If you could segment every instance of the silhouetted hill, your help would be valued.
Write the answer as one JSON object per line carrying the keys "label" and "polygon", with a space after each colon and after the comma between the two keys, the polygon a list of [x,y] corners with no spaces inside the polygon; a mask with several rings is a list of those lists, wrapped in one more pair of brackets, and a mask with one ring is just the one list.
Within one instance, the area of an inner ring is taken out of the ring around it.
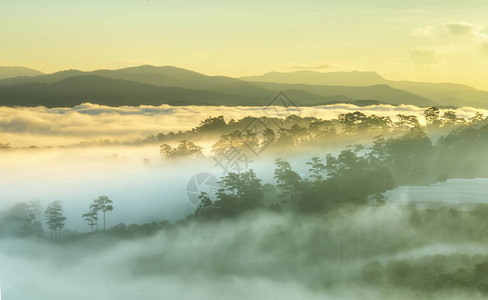
{"label": "silhouetted hill", "polygon": [[[349,86],[364,86],[384,84],[391,86],[393,88],[402,90],[434,101],[441,106],[461,106],[488,107],[488,92],[476,89],[467,85],[448,83],[434,83],[386,80],[375,72],[325,72],[325,73],[313,71],[298,71],[286,73],[273,72],[267,73],[261,76],[253,76],[243,77],[242,79],[254,82],[268,82],[294,84],[326,85]],[[380,99],[376,97],[373,99]]]}
{"label": "silhouetted hill", "polygon": [[243,81],[229,77],[219,76],[208,76],[200,73],[171,66],[156,67],[154,66],[145,65],[143,66],[126,68],[115,70],[101,70],[90,72],[93,74],[115,79],[122,79],[162,86],[176,86],[185,88],[200,89],[207,89],[212,90],[222,85],[240,83]]}
{"label": "silhouetted hill", "polygon": [[120,79],[133,81],[161,86],[174,86],[188,88],[207,88],[211,89],[216,86],[221,85],[237,83],[246,83],[242,80],[221,76],[209,76],[199,73],[183,69],[170,66],[157,67],[155,66],[143,65],[143,66],[112,70],[99,70],[87,72],[76,70],[68,70],[31,78],[22,77],[10,78],[4,80],[0,80],[0,85],[10,85],[30,83],[52,83],[60,80],[79,75],[96,75],[114,79]]}
{"label": "silhouetted hill", "polygon": [[[7,105],[23,105],[70,106],[74,103],[89,101],[102,104],[115,105],[165,104],[181,105],[185,104],[206,105],[263,105],[280,91],[286,91],[297,105],[317,105],[340,102],[351,103],[360,100],[365,103],[409,104],[423,106],[428,106],[436,104],[428,99],[386,86],[355,86],[351,87],[337,86],[317,86],[302,84],[282,84],[255,82],[248,82],[238,79],[221,76],[209,76],[195,72],[170,66],[158,67],[147,65],[116,70],[99,70],[91,72],[84,72],[76,70],[71,70],[33,77],[22,77],[0,80],[0,103]],[[96,84],[98,92],[78,78],[76,81],[83,89],[72,85],[68,79],[80,76],[97,76]],[[126,81],[126,85],[117,89],[114,85],[114,81],[101,80],[101,78]],[[345,76],[360,78],[360,73],[356,72]],[[370,73],[371,79],[379,77],[374,73]],[[134,83],[146,84],[144,89]],[[156,87],[166,87],[166,89],[156,89]],[[196,90],[202,91],[197,96]],[[126,91],[121,96],[121,90]],[[171,87],[181,89],[167,89]],[[104,87],[102,83],[109,84]]]}
{"label": "silhouetted hill", "polygon": [[468,106],[488,108],[488,92],[483,90],[478,90],[469,86],[460,84],[444,83],[426,83],[420,82],[398,81],[388,81],[390,86],[414,93],[431,99],[443,106],[455,106],[459,107],[464,106]]}
{"label": "silhouetted hill", "polygon": [[374,72],[361,72],[357,71],[347,72],[327,72],[323,73],[314,71],[303,70],[288,73],[270,72],[260,76],[252,76],[242,77],[241,79],[248,81],[271,82],[294,84],[328,85],[361,86],[377,85],[378,84],[386,83],[386,80],[378,74]]}
{"label": "silhouetted hill", "polygon": [[0,86],[10,86],[19,84],[36,83],[52,83],[75,76],[84,75],[95,75],[113,79],[119,79],[160,86],[213,91],[221,93],[225,93],[236,94],[253,97],[272,97],[276,92],[263,89],[251,83],[229,77],[219,76],[209,76],[199,73],[170,66],[158,67],[145,65],[143,66],[126,68],[115,70],[100,70],[89,72],[85,72],[77,70],[70,70],[58,72],[51,74],[34,77],[23,77],[11,78],[0,80]]}
{"label": "silhouetted hill", "polygon": [[374,100],[382,103],[396,105],[406,104],[420,106],[430,106],[437,105],[437,103],[429,99],[401,90],[393,88],[387,85],[361,86],[330,86],[318,85],[296,84],[287,84],[263,82],[256,82],[256,84],[262,87],[275,90],[283,90],[292,89],[305,91],[312,94],[325,97],[341,96],[355,100]]}
{"label": "silhouetted hill", "polygon": [[122,80],[162,87],[178,87],[183,89],[209,91],[221,94],[233,95],[248,102],[250,98],[258,99],[271,98],[280,90],[286,91],[290,90],[296,95],[294,100],[303,104],[316,105],[329,101],[331,102],[344,101],[348,102],[360,100],[391,104],[409,104],[423,106],[470,106],[488,108],[488,92],[476,89],[466,85],[447,83],[431,83],[387,80],[374,72],[333,72],[299,71],[287,73],[270,72],[261,76],[250,76],[239,79],[222,76],[209,76],[196,72],[171,66],[165,66],[159,67],[146,65],[115,70],[99,70],[88,72],[76,70],[70,70],[36,76],[23,76],[0,79],[0,86],[11,86],[20,84],[53,83],[76,76],[85,75],[94,75],[107,78]]}
{"label": "silhouetted hill", "polygon": [[[164,87],[124,80],[107,78],[93,75],[83,75],[71,77],[52,83],[31,83],[8,86],[0,86],[0,105],[9,106],[35,106],[58,107],[71,107],[87,102],[111,106],[117,106],[128,105],[132,106],[143,105],[159,105],[163,104],[178,105],[225,105],[229,106],[248,105],[265,106],[269,101],[270,97],[255,97],[198,90],[185,89],[177,87]],[[298,100],[294,99],[298,105],[304,105],[325,104],[342,98],[316,96],[302,91]]]}
{"label": "silhouetted hill", "polygon": [[14,77],[25,76],[38,76],[44,74],[41,72],[33,69],[22,67],[12,66],[14,67],[4,67],[0,66],[0,79],[10,78]]}
{"label": "silhouetted hill", "polygon": [[8,78],[0,80],[0,86],[9,86],[21,84],[38,83],[53,83],[65,79],[75,76],[86,74],[87,73],[77,70],[67,70],[49,74],[45,74],[37,76],[29,77],[24,76]]}

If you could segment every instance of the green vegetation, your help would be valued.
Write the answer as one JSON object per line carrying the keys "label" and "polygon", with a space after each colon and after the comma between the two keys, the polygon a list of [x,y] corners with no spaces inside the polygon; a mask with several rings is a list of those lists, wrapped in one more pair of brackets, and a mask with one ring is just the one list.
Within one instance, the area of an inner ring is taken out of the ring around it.
{"label": "green vegetation", "polygon": [[4,237],[15,236],[24,238],[25,237],[42,237],[44,233],[40,220],[41,212],[40,204],[36,202],[32,202],[30,203],[17,203],[12,208],[0,213],[0,237]]}
{"label": "green vegetation", "polygon": [[46,223],[51,232],[51,238],[55,240],[60,239],[61,232],[65,225],[66,218],[63,214],[63,207],[61,201],[52,201],[47,207],[45,211]]}
{"label": "green vegetation", "polygon": [[161,148],[162,152],[167,158],[178,157],[177,149],[171,150],[167,144],[178,141],[184,151],[188,142],[196,142],[203,139],[217,139],[212,148],[214,153],[231,147],[242,148],[245,144],[257,149],[278,149],[294,147],[300,150],[304,146],[313,146],[322,145],[334,140],[340,140],[351,136],[364,137],[380,135],[388,135],[395,136],[406,133],[415,128],[420,128],[427,133],[447,134],[454,129],[460,129],[474,125],[481,125],[485,119],[483,115],[479,113],[467,120],[457,117],[454,111],[447,110],[442,117],[438,108],[432,107],[425,110],[427,124],[421,125],[417,117],[413,115],[398,114],[395,121],[388,117],[373,115],[367,115],[358,111],[339,115],[337,119],[325,120],[313,117],[301,117],[293,114],[283,118],[261,117],[246,117],[239,120],[230,119],[227,123],[222,116],[214,117],[209,117],[201,122],[198,126],[188,131],[170,132],[166,134],[160,133],[135,142],[136,144],[165,143]]}
{"label": "green vegetation", "polygon": [[[272,72],[259,76],[243,77],[244,80],[252,82],[258,82],[264,85],[272,82],[290,85],[294,85],[295,87],[317,89],[317,86],[329,86],[332,88],[339,86],[358,86],[365,87],[382,85],[414,94],[428,99],[437,102],[437,105],[448,106],[463,106],[486,107],[486,99],[488,99],[488,92],[471,87],[463,84],[443,83],[432,83],[405,81],[394,81],[386,79],[374,72],[319,72],[306,70],[287,73]],[[378,96],[384,96],[383,92],[382,94],[370,95],[370,99],[378,99]],[[335,94],[340,94],[337,89]],[[365,97],[366,93],[361,95]]]}
{"label": "green vegetation", "polygon": [[366,72],[333,73],[301,72],[271,76],[245,78],[245,80],[221,76],[209,76],[191,71],[169,66],[161,67],[144,66],[114,70],[100,70],[89,72],[70,70],[44,75],[28,70],[19,70],[10,74],[26,75],[30,76],[3,78],[0,69],[0,105],[11,106],[24,106],[71,107],[87,102],[111,106],[134,105],[225,105],[229,106],[242,105],[263,106],[280,91],[285,91],[300,106],[309,106],[339,103],[349,103],[362,106],[374,104],[413,105],[424,107],[440,105],[444,107],[455,106],[469,106],[485,108],[488,92],[457,84],[436,84],[416,82],[399,82],[386,80],[376,73]]}
{"label": "green vegetation", "polygon": [[[390,290],[411,291],[428,295],[440,292],[460,292],[487,295],[488,257],[478,250],[488,243],[488,204],[455,208],[421,209],[411,205],[391,207],[383,193],[400,185],[421,185],[451,178],[488,177],[486,165],[488,140],[488,125],[480,114],[469,120],[461,120],[450,113],[441,114],[433,107],[425,112],[430,118],[426,126],[421,126],[414,116],[402,116],[397,122],[357,112],[341,116],[338,120],[323,120],[293,116],[283,119],[250,118],[226,123],[222,117],[208,118],[193,130],[173,135],[182,136],[214,135],[219,138],[213,147],[214,151],[247,145],[254,147],[300,147],[335,136],[338,131],[352,137],[370,135],[376,137],[362,145],[349,145],[338,152],[314,156],[300,163],[309,173],[300,174],[289,160],[276,157],[272,184],[263,182],[252,169],[236,173],[231,172],[221,177],[215,200],[205,193],[200,194],[200,202],[193,213],[171,225],[167,220],[141,224],[106,226],[106,214],[114,210],[113,200],[106,196],[100,196],[88,205],[88,211],[82,215],[90,229],[88,233],[77,233],[64,229],[66,221],[61,201],[50,202],[44,214],[50,235],[43,233],[42,210],[38,203],[20,203],[0,214],[0,238],[35,239],[61,247],[80,247],[99,254],[122,241],[141,243],[164,240],[162,248],[128,260],[132,276],[155,276],[168,274],[184,276],[197,270],[202,274],[225,278],[230,275],[264,277],[279,281],[295,280],[314,290],[328,289],[345,284],[368,287],[387,294]],[[164,159],[179,159],[202,156],[202,148],[187,139],[177,146],[163,145],[160,149]],[[260,133],[234,130],[248,122],[257,120],[265,122],[281,121],[279,130],[268,128]],[[187,244],[180,244],[182,239],[192,244],[192,255],[185,252]],[[427,132],[444,133],[434,140]],[[173,261],[182,261],[184,256],[185,268]]]}
{"label": "green vegetation", "polygon": [[194,144],[194,143],[185,140],[180,142],[179,146],[174,148],[167,144],[160,145],[160,152],[163,157],[167,159],[171,159],[192,158],[196,158],[204,156],[202,152],[203,148]]}
{"label": "green vegetation", "polygon": [[[253,170],[227,174],[221,178],[216,201],[212,202],[207,194],[200,195],[201,202],[194,215],[187,218],[210,219],[232,218],[251,210],[260,209],[319,215],[336,211],[347,205],[361,206],[386,202],[382,193],[401,185],[423,185],[454,178],[488,177],[484,162],[487,157],[484,146],[488,146],[488,126],[483,116],[479,113],[469,120],[460,119],[453,112],[447,111],[442,117],[436,107],[425,110],[427,125],[422,128],[414,116],[401,116],[396,123],[386,117],[370,116],[357,112],[340,115],[338,120],[322,120],[314,118],[303,118],[293,115],[284,119],[248,117],[237,121],[232,120],[227,123],[222,116],[203,120],[200,125],[189,131],[176,134],[160,135],[158,139],[163,140],[167,137],[194,136],[212,134],[221,136],[213,146],[214,153],[233,147],[240,148],[244,147],[265,148],[299,147],[335,136],[338,130],[347,135],[357,136],[367,134],[389,134],[376,136],[367,146],[353,145],[346,147],[337,154],[311,157],[305,165],[309,172],[307,176],[299,175],[288,161],[282,158],[275,159],[276,169],[274,173],[275,185],[263,184]],[[89,211],[82,215],[92,232],[106,227],[105,223],[106,213],[113,210],[112,200],[105,196],[101,196],[90,205]],[[160,148],[161,154],[165,159],[199,158],[203,156],[201,147],[188,140],[183,140],[176,148],[164,143]],[[47,225],[55,237],[64,226],[61,203],[55,201],[46,210]],[[250,129],[242,132],[235,129],[257,121],[266,128],[259,135]],[[447,133],[434,141],[424,131],[443,130]],[[23,222],[38,221],[33,217],[28,217]],[[273,123],[277,129],[271,129]],[[98,223],[103,218],[103,225]]]}
{"label": "green vegetation", "polygon": [[10,78],[25,76],[38,76],[43,75],[43,73],[39,71],[23,67],[10,67],[0,66],[0,80]]}

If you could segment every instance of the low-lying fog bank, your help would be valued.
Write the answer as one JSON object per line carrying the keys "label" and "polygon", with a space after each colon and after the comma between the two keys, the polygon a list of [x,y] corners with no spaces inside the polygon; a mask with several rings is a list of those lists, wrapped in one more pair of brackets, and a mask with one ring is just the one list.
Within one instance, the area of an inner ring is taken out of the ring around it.
{"label": "low-lying fog bank", "polygon": [[[485,201],[485,181],[458,178],[488,177],[485,166],[488,137],[486,121],[480,114],[468,121],[431,120],[427,127],[430,136],[416,125],[404,128],[405,122],[389,123],[387,130],[364,130],[355,125],[382,120],[354,113],[343,117],[346,134],[330,134],[327,123],[307,123],[305,127],[279,128],[280,138],[258,139],[248,130],[246,143],[235,143],[233,132],[213,142],[200,127],[191,132],[204,135],[197,145],[189,141],[156,139],[150,144],[127,145],[117,144],[35,149],[7,148],[0,152],[0,188],[2,195],[0,212],[0,279],[5,297],[9,299],[63,299],[69,297],[75,299],[270,299],[358,299],[451,299],[480,298],[488,294],[488,260],[487,251],[488,205],[474,205]],[[213,144],[223,158],[230,149],[251,148],[262,153],[241,164],[240,173],[225,176],[216,200],[198,190],[212,174],[216,179],[226,173],[209,152]],[[430,201],[470,202],[471,206],[455,209],[450,204],[425,210],[405,203],[425,203]],[[76,130],[65,135],[46,125],[45,132],[37,131],[37,137],[77,137]],[[99,123],[109,112],[92,113],[99,119],[91,126],[109,134],[113,121]],[[187,196],[192,193],[201,196],[201,203],[194,215],[176,223],[195,211],[196,205]],[[222,118],[212,118],[206,125],[223,124]],[[43,126],[25,127],[31,133]],[[91,202],[102,194],[105,202]],[[382,132],[392,133],[385,137],[374,137]]]}
{"label": "low-lying fog bank", "polygon": [[[437,271],[432,276],[454,276],[461,260],[469,280],[479,280],[470,275],[471,270],[487,259],[487,242],[476,235],[467,235],[463,232],[476,217],[468,217],[457,232],[448,228],[459,220],[446,221],[443,213],[433,216],[422,215],[429,226],[421,226],[412,221],[414,214],[408,208],[390,207],[369,207],[343,212],[326,218],[255,212],[237,219],[218,222],[191,223],[162,230],[154,236],[127,240],[104,237],[103,233],[73,242],[55,243],[33,240],[0,240],[0,277],[4,299],[161,299],[400,299],[483,299],[478,288],[445,286],[430,289],[436,280],[426,279],[427,273],[411,271],[420,265],[431,266]],[[410,281],[417,277],[426,282],[426,286],[416,286]]]}
{"label": "low-lying fog bank", "polygon": [[[380,116],[388,116],[395,120],[396,114],[412,115],[417,116],[420,122],[424,122],[424,108],[408,105],[395,106],[387,105],[377,105],[362,107],[349,104],[339,104],[310,107],[241,107],[209,106],[182,106],[174,107],[167,105],[158,106],[118,107],[109,107],[87,103],[73,108],[15,107],[0,107],[0,144],[8,143],[13,147],[46,146],[56,146],[76,144],[80,142],[103,139],[125,141],[144,137],[161,132],[166,133],[170,131],[188,130],[196,126],[207,117],[223,115],[227,122],[231,119],[240,119],[250,115],[256,117],[266,116],[271,117],[285,117],[292,114],[328,119],[336,118],[340,114],[359,110],[367,115],[374,114]],[[471,108],[460,108],[455,110],[457,116],[467,118],[471,117],[477,112],[487,115],[487,110]]]}
{"label": "low-lying fog bank", "polygon": [[[0,158],[0,189],[2,193],[0,211],[6,210],[16,203],[39,201],[44,210],[51,201],[62,200],[67,219],[66,229],[84,232],[91,230],[81,215],[87,212],[92,201],[101,195],[106,195],[114,201],[114,210],[107,214],[107,226],[113,226],[122,222],[126,224],[167,220],[173,222],[193,213],[196,207],[187,194],[189,181],[198,173],[208,173],[218,178],[224,175],[224,171],[211,156],[193,160],[192,159],[172,161],[162,159],[156,146],[120,147],[95,147],[84,149],[71,148],[67,149],[21,150],[3,152]],[[404,205],[412,202],[420,205],[440,202],[444,205],[458,206],[468,204],[485,203],[488,190],[485,179],[450,179],[433,185],[423,186],[401,186],[385,193],[387,203]],[[276,167],[274,163],[275,155],[266,151],[259,157],[255,157],[247,164],[247,168],[252,168],[264,183],[277,184],[273,174]],[[322,148],[316,153],[308,152],[302,155],[287,156],[294,170],[304,179],[310,176],[308,161],[315,155],[322,156],[326,153],[337,153],[341,150],[332,146]],[[194,192],[208,191],[203,187]]]}
{"label": "low-lying fog bank", "polygon": [[[193,213],[196,207],[187,197],[187,183],[198,173],[208,173],[218,178],[223,175],[224,171],[211,156],[193,160],[169,161],[161,159],[158,146],[134,147],[96,147],[84,149],[61,149],[21,150],[2,152],[0,156],[0,189],[2,193],[0,204],[0,211],[7,209],[15,203],[39,201],[44,209],[51,201],[62,200],[67,220],[65,228],[84,232],[90,229],[81,216],[87,212],[92,201],[101,195],[106,195],[114,201],[114,211],[107,215],[107,225],[112,226],[122,222],[127,224],[166,220],[173,222]],[[274,183],[273,174],[275,166],[273,157],[267,157],[265,152],[261,157],[255,158],[246,166],[255,170],[264,183]],[[309,167],[304,163],[310,158],[306,156],[297,156],[291,160],[304,177]]]}
{"label": "low-lying fog bank", "polygon": [[458,207],[469,205],[473,205],[481,203],[488,203],[488,178],[464,179],[448,179],[447,181],[423,186],[401,186],[386,192],[385,195],[388,199],[387,203],[392,204],[405,205],[411,203],[426,207],[440,205]]}

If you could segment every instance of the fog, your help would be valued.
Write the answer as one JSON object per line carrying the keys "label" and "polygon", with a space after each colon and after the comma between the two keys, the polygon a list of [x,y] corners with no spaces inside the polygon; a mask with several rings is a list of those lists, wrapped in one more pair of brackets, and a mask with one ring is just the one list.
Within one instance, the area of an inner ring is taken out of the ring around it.
{"label": "fog", "polygon": [[[172,221],[180,219],[193,211],[195,207],[186,197],[186,185],[188,180],[198,172],[206,170],[212,166],[210,160],[202,160],[197,167],[189,162],[170,163],[160,160],[158,147],[107,147],[109,148],[71,149],[22,150],[2,153],[0,175],[0,188],[3,194],[0,210],[19,202],[39,201],[44,207],[53,200],[63,200],[67,219],[67,228],[85,231],[89,229],[81,215],[86,212],[92,201],[100,195],[106,195],[113,199],[115,209],[107,218],[109,226],[120,222],[131,223],[147,221],[159,221],[165,219]],[[143,159],[149,159],[149,164],[144,163]]]}
{"label": "fog", "polygon": [[[224,115],[227,122],[231,119],[239,119],[251,115],[256,117],[265,116],[285,117],[293,113],[302,116],[308,116],[326,119],[336,118],[339,114],[361,110],[365,115],[375,114],[381,116],[389,116],[393,118],[398,114],[414,115],[418,117],[420,122],[424,122],[423,114],[424,108],[408,105],[393,106],[389,105],[377,105],[362,107],[349,104],[340,104],[310,107],[236,107],[214,106],[166,106],[110,107],[87,103],[72,108],[18,107],[0,107],[0,143],[8,143],[13,147],[46,146],[64,146],[78,143],[84,141],[90,141],[104,139],[126,141],[144,137],[161,132],[166,133],[170,131],[188,130],[198,125],[200,121],[210,116]],[[460,108],[455,110],[458,117],[472,117],[476,111],[487,114],[486,110],[471,108]]]}
{"label": "fog", "polygon": [[389,287],[376,288],[360,283],[361,271],[365,264],[374,260],[385,262],[391,259],[406,258],[414,259],[436,254],[463,253],[467,255],[486,254],[487,245],[467,240],[456,244],[447,244],[439,237],[409,224],[407,210],[397,207],[369,208],[344,212],[327,218],[301,217],[283,214],[256,213],[234,220],[202,224],[195,223],[165,230],[152,237],[129,240],[119,240],[102,236],[96,236],[70,243],[58,244],[35,240],[0,240],[0,275],[3,295],[5,299],[130,299],[373,299],[467,299],[483,298],[479,294],[463,292],[438,292],[424,294],[406,289]]}
{"label": "fog", "polygon": [[[54,200],[62,200],[67,218],[66,228],[83,232],[90,229],[81,216],[86,213],[92,201],[102,194],[114,200],[114,211],[107,214],[107,226],[113,226],[122,222],[126,224],[167,220],[173,223],[192,213],[196,207],[187,194],[187,184],[198,173],[208,173],[218,178],[224,174],[224,170],[213,159],[210,150],[215,140],[198,142],[204,147],[205,158],[171,161],[161,158],[158,145],[132,146],[116,145],[106,146],[30,149],[16,149],[8,151],[0,151],[0,189],[2,193],[0,211],[11,207],[14,203],[38,201],[44,208]],[[111,108],[87,104],[73,109],[15,108],[1,108],[19,112],[26,111],[43,118],[55,115],[50,123],[53,128],[43,133],[37,132],[36,139],[42,139],[49,135],[58,135],[57,128],[68,131],[63,122],[77,122],[68,118],[56,123],[54,118],[65,115],[82,114],[94,121],[107,125],[98,129],[106,134],[114,134],[110,129],[114,122],[109,119],[139,116],[159,121],[164,128],[166,123],[190,112],[190,107],[167,107]],[[421,203],[438,201],[458,203],[484,203],[488,192],[482,181],[451,180],[432,186],[401,186],[385,194],[391,204]],[[259,157],[251,157],[245,168],[254,170],[263,183],[276,183],[273,174],[275,168],[274,159],[281,156],[289,160],[293,168],[303,178],[309,176],[307,161],[314,156],[324,157],[328,153],[336,154],[348,144],[361,143],[367,146],[371,139],[355,135],[345,136],[338,141],[323,144],[315,148],[302,148],[292,153],[283,148],[280,154],[267,148]],[[320,117],[333,117],[347,107],[352,110],[358,108],[348,105],[336,105],[321,108],[323,112],[335,114]],[[393,116],[404,109],[404,113],[422,113],[420,108],[386,106],[395,111],[383,111]],[[231,108],[226,118],[242,117],[252,109]],[[211,113],[224,113],[217,108],[205,107],[194,113],[203,116]],[[182,127],[197,125],[200,119],[195,118],[176,125]],[[170,109],[169,121],[159,115]],[[379,112],[386,107],[376,106],[367,109]],[[465,108],[461,111],[468,115],[475,110]],[[74,130],[67,137],[80,138]],[[15,132],[16,136],[24,139],[24,132]],[[153,116],[144,116],[153,112]],[[31,133],[35,131],[23,128]],[[141,127],[148,122],[141,122]]]}
{"label": "fog", "polygon": [[[44,208],[54,200],[62,200],[66,217],[65,240],[50,240],[46,223],[44,239],[0,237],[0,277],[2,292],[5,299],[174,299],[464,299],[482,298],[482,294],[469,289],[425,291],[408,282],[403,285],[387,277],[395,275],[394,262],[406,259],[413,269],[423,261],[441,261],[446,274],[454,273],[461,266],[471,272],[486,260],[487,241],[483,229],[488,227],[481,209],[481,217],[470,211],[477,203],[486,203],[486,179],[453,179],[425,186],[400,186],[385,193],[387,205],[344,206],[339,209],[309,215],[284,211],[275,213],[262,207],[238,217],[205,222],[196,220],[174,224],[195,211],[196,207],[187,196],[188,182],[198,173],[208,173],[218,178],[225,173],[212,157],[211,146],[215,141],[202,139],[198,144],[204,146],[205,157],[170,161],[161,157],[158,145],[128,145],[52,147],[48,148],[15,148],[0,152],[0,213],[16,203],[38,201]],[[130,140],[161,132],[190,129],[209,116],[225,115],[226,120],[252,115],[270,116],[272,111],[283,118],[291,112],[260,108],[192,107],[129,107],[113,108],[86,104],[73,108],[0,108],[0,142],[16,147],[69,145],[92,139],[109,139]],[[371,145],[371,135],[339,137],[335,142],[299,147],[290,152],[286,146],[271,147],[251,160],[245,168],[254,170],[263,183],[274,183],[275,157],[284,156],[302,179],[310,175],[306,162],[313,156],[337,155],[346,145],[356,143]],[[107,228],[122,222],[126,224],[168,221],[173,224],[155,233],[122,238],[111,231],[77,235],[76,239],[69,240],[70,230],[89,232],[90,228],[82,217],[93,200],[104,194],[113,200],[114,211],[107,213]],[[335,105],[316,108],[297,108],[297,114],[328,119],[359,108],[351,105]],[[399,113],[421,116],[424,109],[410,106],[372,106],[360,109],[363,113],[393,116]],[[417,210],[405,204],[412,203],[440,202],[462,210]],[[379,263],[384,270],[381,284],[368,282],[364,274],[371,263]],[[479,110],[464,108],[455,111],[461,117],[469,117]]]}
{"label": "fog", "polygon": [[415,203],[428,206],[435,206],[436,203],[443,205],[457,206],[481,203],[488,203],[488,179],[484,178],[478,178],[476,179],[450,179],[445,182],[440,182],[425,186],[401,186],[386,192],[385,196],[389,198],[388,203],[392,204],[404,205],[410,203]]}
{"label": "fog", "polygon": [[[183,218],[194,211],[196,207],[187,197],[187,185],[191,178],[199,173],[208,173],[218,178],[224,175],[224,171],[213,159],[211,153],[207,152],[207,157],[194,160],[186,160],[170,161],[161,159],[158,145],[130,147],[125,146],[107,147],[29,149],[0,152],[0,189],[2,193],[2,200],[0,204],[0,211],[9,208],[15,203],[37,201],[45,208],[52,200],[62,200],[67,218],[66,228],[83,232],[90,228],[80,215],[87,212],[92,201],[101,195],[106,195],[114,200],[114,211],[107,215],[107,225],[112,226],[122,222],[127,224],[167,220],[173,222]],[[274,166],[274,153],[264,153],[259,157],[253,157],[246,168],[252,168],[265,183],[276,183],[273,178]],[[303,177],[307,176],[307,167],[305,163],[314,153],[290,156],[291,161]],[[332,146],[321,149],[320,156],[326,151],[333,152],[338,150]]]}

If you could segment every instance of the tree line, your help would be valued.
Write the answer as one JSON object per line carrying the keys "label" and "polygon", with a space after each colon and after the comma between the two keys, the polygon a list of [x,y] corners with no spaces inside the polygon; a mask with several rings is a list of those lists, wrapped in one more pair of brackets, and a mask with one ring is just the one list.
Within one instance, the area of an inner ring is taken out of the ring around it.
{"label": "tree line", "polygon": [[[49,203],[44,211],[42,211],[42,207],[39,202],[21,203],[16,204],[6,212],[0,215],[0,236],[5,235],[13,235],[21,237],[26,237],[30,236],[43,237],[44,233],[43,227],[41,221],[43,212],[46,226],[50,233],[50,238],[55,241],[60,239],[67,220],[64,212],[63,201],[56,200]],[[106,213],[113,211],[113,201],[106,196],[102,195],[95,199],[89,208],[89,212],[82,215],[90,227],[92,232],[99,229],[99,220],[101,215],[102,223],[102,230],[106,231]]]}
{"label": "tree line", "polygon": [[488,145],[488,125],[481,122],[469,126],[456,128],[435,142],[420,128],[414,127],[401,136],[386,138],[378,135],[369,146],[357,145],[348,146],[337,155],[328,154],[323,157],[313,157],[306,163],[309,175],[301,177],[284,158],[275,159],[274,185],[263,184],[252,169],[241,173],[229,173],[220,179],[220,185],[214,203],[204,192],[200,196],[201,202],[193,217],[212,219],[235,216],[245,211],[258,207],[276,210],[291,210],[303,213],[322,213],[332,211],[346,204],[363,205],[372,202],[380,204],[385,201],[382,193],[401,185],[422,185],[446,180],[450,178],[465,178],[488,177],[488,154],[485,149]]}
{"label": "tree line", "polygon": [[160,155],[166,159],[197,158],[203,156],[203,148],[191,140],[204,136],[218,138],[212,147],[213,154],[232,148],[250,147],[258,151],[265,148],[276,149],[283,149],[283,147],[294,147],[300,145],[320,145],[331,139],[349,135],[380,134],[395,134],[407,132],[413,129],[421,129],[427,132],[441,130],[451,130],[455,128],[463,128],[482,123],[486,118],[479,112],[469,119],[458,117],[453,110],[446,110],[441,115],[441,110],[435,107],[429,107],[423,113],[426,122],[423,126],[416,115],[397,114],[397,120],[392,120],[389,116],[367,115],[359,111],[341,114],[335,120],[324,120],[313,117],[302,117],[295,115],[291,115],[285,118],[255,117],[248,117],[238,120],[225,121],[223,116],[215,117],[209,117],[201,122],[200,125],[188,131],[181,131],[177,133],[159,134],[151,138],[153,142],[170,141],[181,139],[178,146],[173,147],[166,143],[160,145]]}
{"label": "tree line", "polygon": [[[301,176],[286,159],[280,158],[275,159],[274,184],[263,184],[253,170],[239,173],[230,173],[221,178],[215,201],[207,194],[200,195],[200,204],[188,219],[218,219],[237,216],[244,212],[255,209],[269,209],[275,211],[291,211],[307,214],[329,213],[345,205],[383,204],[385,200],[381,193],[400,185],[426,184],[453,178],[488,177],[488,154],[485,150],[488,145],[488,125],[483,117],[477,115],[468,125],[456,126],[444,135],[434,140],[425,133],[426,128],[413,126],[401,134],[388,137],[379,134],[369,145],[352,145],[345,148],[336,155],[330,154],[310,158],[304,167],[308,170],[308,176]],[[5,232],[9,226],[22,236],[30,232],[34,235],[42,235],[42,227],[40,221],[39,207],[33,204],[18,204],[10,211],[8,219],[11,225],[2,225]],[[104,195],[91,202],[87,212],[82,215],[92,232],[106,229],[106,214],[113,210],[113,201]],[[57,239],[64,228],[66,222],[61,201],[51,202],[44,212],[47,226],[53,239]],[[437,113],[433,110],[428,110],[433,116],[429,122],[435,123]]]}

